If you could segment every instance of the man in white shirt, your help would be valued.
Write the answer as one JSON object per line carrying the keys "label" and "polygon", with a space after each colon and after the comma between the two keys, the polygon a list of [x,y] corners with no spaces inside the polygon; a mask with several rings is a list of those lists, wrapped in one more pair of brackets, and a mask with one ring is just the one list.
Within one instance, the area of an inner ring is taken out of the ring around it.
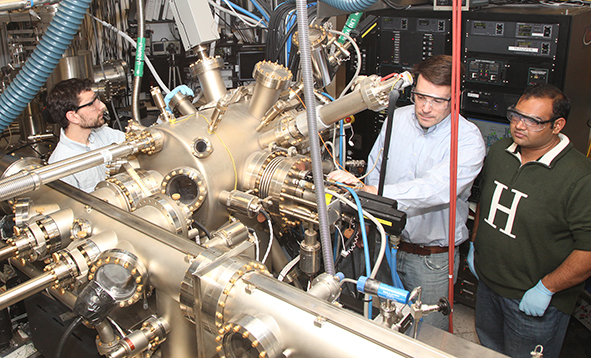
{"label": "man in white shirt", "polygon": [[[450,180],[451,98],[451,79],[452,57],[445,55],[438,55],[421,62],[414,71],[419,75],[410,96],[414,104],[397,109],[394,113],[384,186],[383,196],[398,200],[398,209],[407,212],[407,224],[402,234],[397,256],[397,271],[406,290],[422,286],[422,301],[427,304],[436,304],[441,296],[448,296],[448,264]],[[469,238],[466,224],[469,209],[468,199],[473,181],[481,170],[485,154],[485,144],[478,128],[460,116],[458,135],[457,205],[455,243],[456,247]],[[377,161],[376,169],[367,176],[363,190],[377,195],[386,129],[385,124],[368,158],[368,168],[372,168]],[[424,322],[448,330],[448,319],[437,311],[424,318]],[[360,183],[353,175],[343,171],[335,171],[329,175],[329,179],[349,184]],[[454,270],[457,275],[460,253],[456,250]]]}
{"label": "man in white shirt", "polygon": [[[49,164],[63,160],[80,154],[107,146],[113,143],[119,143],[125,141],[125,133],[105,126],[103,115],[106,107],[101,101],[97,93],[92,90],[92,81],[88,79],[79,79],[75,78],[59,82],[47,96],[47,107],[53,120],[61,126],[60,135],[60,140],[48,161]],[[61,180],[86,192],[93,192],[96,185],[106,177],[106,166],[103,164],[65,177]]]}

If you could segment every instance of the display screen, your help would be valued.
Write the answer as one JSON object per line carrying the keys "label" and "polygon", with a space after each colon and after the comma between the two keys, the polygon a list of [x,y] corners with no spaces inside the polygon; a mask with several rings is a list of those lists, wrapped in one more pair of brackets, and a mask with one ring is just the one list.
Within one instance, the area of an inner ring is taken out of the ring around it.
{"label": "display screen", "polygon": [[238,52],[239,78],[241,81],[248,80],[253,80],[253,71],[256,64],[257,63],[265,59],[265,51],[254,51],[250,52]]}
{"label": "display screen", "polygon": [[486,27],[486,23],[484,22],[474,22],[473,25],[474,28],[479,29],[485,29]]}

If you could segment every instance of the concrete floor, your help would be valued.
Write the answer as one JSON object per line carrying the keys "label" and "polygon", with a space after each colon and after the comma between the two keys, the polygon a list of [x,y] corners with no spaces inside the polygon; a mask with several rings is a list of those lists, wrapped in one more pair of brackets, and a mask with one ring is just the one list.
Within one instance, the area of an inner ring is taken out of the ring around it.
{"label": "concrete floor", "polygon": [[474,316],[474,309],[458,302],[454,303],[453,322],[453,333],[458,336],[469,341],[480,344],[477,336],[475,331]]}

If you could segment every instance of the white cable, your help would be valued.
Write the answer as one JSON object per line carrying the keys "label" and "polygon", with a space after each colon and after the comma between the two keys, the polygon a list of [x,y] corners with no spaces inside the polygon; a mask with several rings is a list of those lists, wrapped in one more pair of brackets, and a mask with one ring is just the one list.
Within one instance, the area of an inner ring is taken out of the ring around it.
{"label": "white cable", "polygon": [[344,237],[341,231],[338,227],[338,226],[335,225],[335,228],[339,234],[339,235],[341,239],[343,249],[341,250],[345,250],[345,242]]}
{"label": "white cable", "polygon": [[375,162],[373,166],[367,173],[362,176],[358,178],[357,179],[361,181],[362,180],[366,177],[376,168],[378,161],[378,160],[384,149],[385,148],[381,148],[376,158]]}
{"label": "white cable", "polygon": [[[137,48],[137,43],[130,36],[123,32],[119,30],[110,24],[93,16],[93,18],[107,28],[115,32],[125,39],[135,48]],[[145,62],[164,93],[169,93],[170,89],[166,86],[160,77],[151,63],[148,57],[144,57]]]}
{"label": "white cable", "polygon": [[[385,231],[381,223],[372,215],[362,209],[363,215],[371,220],[376,226],[380,234],[381,238],[380,248],[376,262],[370,274],[369,278],[375,279],[378,270],[383,260],[385,254],[387,239]],[[335,192],[331,190],[326,189],[326,193],[334,196],[355,210],[357,210],[357,205],[346,198],[342,195]],[[364,302],[364,315],[367,317],[369,309],[369,302]],[[367,294],[364,296],[368,296]]]}
{"label": "white cable", "polygon": [[[237,17],[238,18],[248,25],[252,27],[260,27],[258,26],[265,28],[265,26],[261,24],[262,18],[261,20],[257,22],[252,22],[256,20],[252,19],[246,18],[242,15],[238,14],[231,6],[232,5],[228,5],[230,9],[227,9],[219,5],[211,0],[208,0],[208,3],[217,9],[221,11]],[[226,2],[227,4],[227,0],[223,0]]]}
{"label": "white cable", "polygon": [[344,283],[350,282],[348,283],[353,283],[356,287],[357,283],[357,280],[349,278],[343,278],[340,282],[341,287]]}
{"label": "white cable", "polygon": [[[336,153],[335,152],[335,148],[332,142],[328,141],[324,143],[326,144],[324,145],[330,146],[332,149],[333,155],[331,155],[331,156],[335,169],[339,169],[340,167],[337,163],[335,157]],[[327,150],[329,150],[328,147]]]}
{"label": "white cable", "polygon": [[356,81],[361,69],[361,63],[362,59],[360,50],[358,46],[354,40],[348,35],[342,32],[334,30],[329,30],[329,32],[340,35],[344,36],[351,44],[354,48],[356,52],[357,56],[357,67],[354,76],[341,93],[338,98],[342,97],[350,88],[355,82]]}
{"label": "white cable", "polygon": [[269,243],[266,251],[262,261],[260,261],[264,264],[266,261],[271,250],[272,242],[273,244],[274,238],[272,224],[270,218],[271,217],[266,217],[267,219],[268,224],[270,233]]}
{"label": "white cable", "polygon": [[253,236],[255,240],[254,242],[255,244],[255,257],[256,261],[259,261],[260,257],[260,249],[258,235],[257,237],[256,231],[253,230],[251,233]]}
{"label": "white cable", "polygon": [[280,273],[278,277],[279,282],[280,281],[283,281],[283,279],[299,261],[300,259],[300,255],[298,255],[283,268]]}

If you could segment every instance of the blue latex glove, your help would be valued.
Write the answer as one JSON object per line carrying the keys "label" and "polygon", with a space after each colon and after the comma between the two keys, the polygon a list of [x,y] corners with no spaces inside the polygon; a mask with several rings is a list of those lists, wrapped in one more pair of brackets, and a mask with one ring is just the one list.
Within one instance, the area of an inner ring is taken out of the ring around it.
{"label": "blue latex glove", "polygon": [[173,90],[167,94],[164,99],[166,106],[166,110],[171,113],[172,113],[172,111],[169,106],[169,103],[173,96],[174,96],[179,92],[187,96],[194,96],[194,92],[188,87],[185,85],[180,85],[176,87]]}
{"label": "blue latex glove", "polygon": [[470,246],[469,251],[467,257],[467,262],[470,272],[478,279],[479,279],[477,274],[476,273],[474,265],[474,250],[475,252],[474,243],[472,242],[470,242]]}
{"label": "blue latex glove", "polygon": [[535,286],[527,291],[524,295],[518,308],[526,314],[532,316],[543,316],[549,304],[554,293],[548,290],[543,284],[541,280]]}

